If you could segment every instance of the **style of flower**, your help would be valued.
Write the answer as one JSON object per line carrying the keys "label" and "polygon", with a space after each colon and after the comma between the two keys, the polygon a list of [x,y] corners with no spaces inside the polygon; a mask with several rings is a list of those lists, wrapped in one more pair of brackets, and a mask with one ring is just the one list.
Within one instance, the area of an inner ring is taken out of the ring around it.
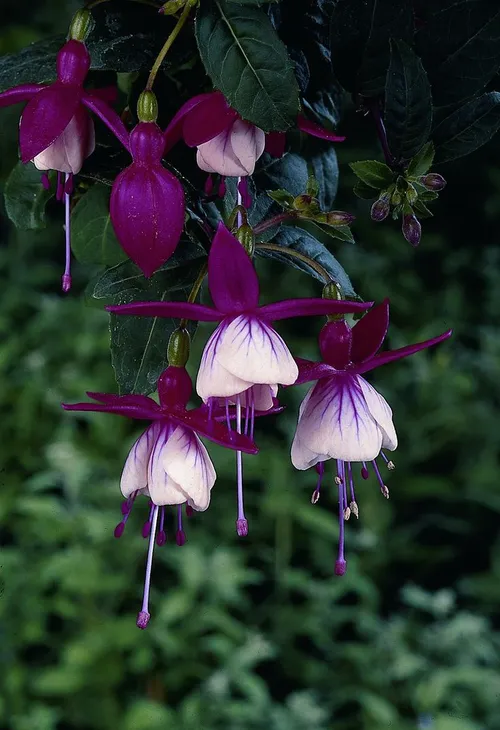
{"label": "style of flower", "polygon": [[335,482],[338,488],[339,512],[339,549],[335,569],[336,575],[344,575],[346,568],[344,553],[344,522],[353,514],[358,518],[358,507],[355,494],[352,462],[361,462],[361,474],[364,479],[369,477],[368,464],[372,466],[383,495],[388,498],[389,492],[383,480],[376,458],[381,457],[390,470],[395,467],[382,449],[393,451],[397,446],[397,438],[392,419],[392,411],[383,397],[363,378],[363,374],[387,363],[406,357],[449,338],[453,334],[451,330],[429,340],[390,351],[378,352],[385,338],[389,323],[389,303],[386,299],[382,304],[372,309],[352,328],[344,320],[327,322],[320,335],[319,344],[323,362],[316,363],[298,359],[299,373],[296,384],[317,381],[307,394],[301,405],[291,455],[293,465],[301,471],[315,466],[319,475],[318,484],[312,496],[312,503],[318,502],[326,460],[336,460]]}
{"label": "style of flower", "polygon": [[[271,132],[266,134],[263,130],[253,124],[242,119],[238,112],[231,107],[221,92],[214,91],[193,97],[184,104],[174,117],[165,131],[166,150],[168,150],[182,138],[189,147],[197,147],[197,163],[201,170],[223,176],[243,177],[253,174],[256,162],[265,150],[275,157],[283,156],[285,150],[286,136],[284,132]],[[313,136],[335,142],[343,141],[345,137],[340,137],[299,115],[297,121],[298,128]]]}
{"label": "style of flower", "polygon": [[113,98],[109,89],[87,91],[82,87],[90,67],[90,57],[84,42],[70,38],[60,50],[57,57],[57,80],[51,84],[25,84],[11,88],[0,94],[0,108],[22,102],[28,102],[21,116],[19,132],[19,142],[22,163],[33,162],[37,168],[43,172],[42,182],[46,188],[50,185],[47,175],[48,170],[58,171],[56,197],[64,201],[66,210],[66,264],[62,282],[63,291],[68,291],[71,286],[70,263],[70,228],[69,224],[70,196],[73,186],[73,175],[79,172],[85,159],[93,152],[95,145],[94,126],[88,110],[93,111],[127,147],[128,136],[125,128],[119,117],[107,103]]}
{"label": "style of flower", "polygon": [[[364,311],[373,303],[358,303],[325,299],[293,299],[259,307],[259,287],[258,278],[250,258],[238,240],[220,223],[211,247],[208,262],[208,284],[215,307],[179,302],[141,302],[107,307],[108,311],[122,315],[186,318],[206,322],[220,322],[205,347],[195,387],[201,398],[210,405],[222,404],[227,408],[236,405],[236,431],[241,434],[245,416],[247,433],[253,434],[255,410],[265,411],[272,408],[279,384],[292,385],[298,376],[298,368],[286,344],[272,326],[273,321],[291,317]],[[248,530],[243,504],[242,463],[240,453],[237,458],[238,506],[237,531],[239,535],[246,535]]]}
{"label": "style of flower", "polygon": [[142,420],[151,420],[152,423],[133,445],[125,464],[121,479],[121,491],[126,500],[122,507],[122,519],[115,529],[115,535],[118,539],[123,533],[133,505],[138,495],[144,495],[150,498],[150,513],[141,533],[149,542],[143,601],[137,620],[137,627],[145,629],[150,619],[149,597],[154,544],[163,545],[166,541],[165,522],[165,505],[177,505],[176,543],[183,546],[186,539],[183,528],[182,511],[184,505],[188,516],[193,510],[204,511],[209,505],[211,492],[216,476],[213,465],[206,449],[200,439],[200,435],[218,444],[240,452],[255,454],[258,450],[251,438],[230,430],[208,414],[206,406],[189,410],[185,409],[192,391],[191,379],[184,368],[168,366],[158,380],[159,403],[148,397],[140,395],[118,395],[87,392],[87,395],[98,403],[63,404],[64,410],[105,412]]}
{"label": "style of flower", "polygon": [[164,149],[163,133],[154,121],[140,121],[130,134],[130,152],[133,158],[133,163],[119,174],[113,184],[110,202],[110,216],[118,239],[125,252],[141,269],[146,277],[150,277],[159,267],[169,259],[176,247],[181,235],[184,223],[185,208],[183,187],[175,176],[162,166],[161,161]]}

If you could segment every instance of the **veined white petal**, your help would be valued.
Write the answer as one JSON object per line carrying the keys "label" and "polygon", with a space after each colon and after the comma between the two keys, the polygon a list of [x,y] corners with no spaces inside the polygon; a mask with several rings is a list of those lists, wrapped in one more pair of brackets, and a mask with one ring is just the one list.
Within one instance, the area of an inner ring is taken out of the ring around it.
{"label": "veined white petal", "polygon": [[382,447],[392,451],[397,449],[398,441],[393,422],[392,411],[387,402],[379,392],[361,376],[356,377],[361,388],[368,407],[372,416],[382,430],[383,436]]}
{"label": "veined white petal", "polygon": [[355,376],[335,376],[319,381],[311,392],[300,415],[295,438],[310,451],[319,455],[329,454],[330,458],[348,461],[368,461],[377,457],[381,449],[383,433],[377,422],[372,417],[361,388]]}
{"label": "veined white petal", "polygon": [[189,429],[182,426],[178,426],[168,440],[166,445],[162,452],[162,466],[169,477],[178,485],[193,508],[201,512],[208,508],[210,501],[210,493],[216,479],[216,473],[209,455],[205,447],[196,434]]}
{"label": "veined white petal", "polygon": [[162,427],[160,423],[155,421],[137,440],[132,447],[126,461],[122,472],[120,488],[125,498],[128,498],[133,492],[147,488],[148,478],[148,464],[151,452],[160,432]]}
{"label": "veined white petal", "polygon": [[95,133],[93,121],[85,110],[80,110],[72,118],[66,127],[53,143],[33,159],[36,168],[42,171],[51,170],[76,174],[80,171],[84,161],[95,150]]}
{"label": "veined white petal", "polygon": [[235,376],[220,364],[217,355],[227,324],[222,322],[214,332],[206,344],[202,357],[200,366],[197,377],[196,388],[197,393],[205,402],[212,397],[229,397],[247,390],[253,384]]}
{"label": "veined white petal", "polygon": [[151,499],[157,506],[185,504],[186,500],[186,496],[179,486],[166,472],[164,466],[164,456],[172,430],[164,426],[158,435],[151,451],[148,466],[148,488]]}
{"label": "veined white petal", "polygon": [[[298,367],[283,339],[279,335],[272,327],[257,317],[243,314],[229,322],[222,333],[215,356],[216,361],[235,377],[246,381],[250,384],[285,385],[292,385],[298,377]],[[242,392],[243,388],[234,392]]]}
{"label": "veined white petal", "polygon": [[247,175],[253,174],[256,161],[260,158],[264,151],[265,147],[265,132],[251,123],[237,119],[233,124],[231,130],[231,145],[234,155],[240,162],[242,168],[246,170]]}
{"label": "veined white petal", "polygon": [[[245,408],[250,407],[253,401],[254,407],[256,411],[266,411],[270,409],[274,406],[273,398],[276,397],[278,390],[278,385],[274,384],[270,385],[266,384],[257,384],[243,392],[235,395],[235,396],[228,399],[231,404],[236,404],[238,395],[239,395],[241,406]],[[223,401],[220,405],[224,405]]]}

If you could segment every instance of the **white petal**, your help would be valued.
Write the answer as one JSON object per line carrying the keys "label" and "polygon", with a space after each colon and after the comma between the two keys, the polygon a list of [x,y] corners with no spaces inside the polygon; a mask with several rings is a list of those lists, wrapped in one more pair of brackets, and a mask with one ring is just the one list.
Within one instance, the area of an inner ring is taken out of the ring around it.
{"label": "white petal", "polygon": [[246,170],[247,175],[253,174],[256,161],[260,158],[264,151],[265,147],[265,133],[259,128],[248,122],[241,120],[237,120],[232,124],[231,135],[231,144],[234,155],[240,162],[242,168]]}
{"label": "white petal", "polygon": [[210,173],[217,173],[223,176],[245,176],[249,174],[246,168],[235,154],[231,144],[231,129],[228,129],[206,143],[199,145],[197,152],[197,163],[199,168]]}
{"label": "white petal", "polygon": [[203,511],[208,508],[210,501],[210,492],[214,485],[216,478],[216,473],[209,455],[204,445],[193,431],[179,425],[171,436],[162,452],[162,465],[167,474],[179,487],[185,495],[185,499],[198,511]]}
{"label": "white petal", "polygon": [[273,385],[277,384],[290,385],[294,383],[298,376],[298,368],[288,348],[283,340],[271,326],[254,316],[240,315],[230,322],[222,333],[215,356],[216,361],[234,376],[252,384],[262,384]]}
{"label": "white petal", "polygon": [[392,411],[386,400],[362,377],[358,376],[358,382],[361,388],[368,407],[373,418],[377,422],[383,433],[383,438],[382,447],[392,451],[397,449],[398,441],[393,422],[392,415]]}
{"label": "white petal", "polygon": [[165,505],[173,505],[184,504],[186,501],[186,496],[179,486],[166,472],[164,466],[164,456],[169,440],[169,436],[172,432],[169,428],[164,426],[160,432],[152,448],[148,464],[148,487],[150,496],[153,503],[160,506]]}
{"label": "white petal", "polygon": [[127,499],[135,490],[147,489],[148,475],[148,464],[152,449],[161,430],[161,426],[158,422],[154,422],[137,440],[132,447],[125,463],[122,474],[120,487],[123,495]]}
{"label": "white petal", "polygon": [[80,171],[84,161],[95,149],[95,133],[93,121],[86,112],[82,112],[72,118],[64,130],[54,142],[33,159],[35,166],[40,170],[54,170],[62,172],[75,174]]}
{"label": "white petal", "polygon": [[311,393],[299,417],[296,438],[310,451],[317,454],[327,454],[332,458],[347,461],[367,461],[378,457],[382,444],[382,431],[372,416],[356,378],[351,376],[335,377],[320,380]]}
{"label": "white petal", "polygon": [[227,323],[221,323],[214,332],[207,343],[203,353],[200,366],[197,377],[196,388],[197,393],[205,402],[212,397],[229,397],[247,390],[252,384],[233,375],[221,365],[217,358],[217,354]]}

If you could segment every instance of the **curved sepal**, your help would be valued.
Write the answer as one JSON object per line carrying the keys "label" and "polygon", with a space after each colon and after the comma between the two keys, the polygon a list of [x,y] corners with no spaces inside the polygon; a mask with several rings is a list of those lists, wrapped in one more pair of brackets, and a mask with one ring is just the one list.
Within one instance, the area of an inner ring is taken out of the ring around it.
{"label": "curved sepal", "polygon": [[168,416],[172,421],[182,424],[194,430],[197,434],[206,438],[224,447],[250,454],[254,454],[258,453],[258,448],[252,440],[246,436],[239,434],[235,431],[230,431],[220,423],[212,419],[208,419],[208,410],[205,406],[199,408],[185,411],[179,410],[175,410],[169,411]]}
{"label": "curved sepal", "polygon": [[372,309],[361,319],[356,323],[352,329],[352,337],[351,358],[353,363],[360,363],[375,355],[381,347],[386,336],[389,325],[389,300],[385,299],[382,303]]}
{"label": "curved sepal", "polygon": [[353,313],[368,310],[373,304],[373,302],[353,302],[345,300],[334,300],[314,298],[300,298],[278,302],[263,306],[259,310],[259,315],[271,321],[301,316]]}
{"label": "curved sepal", "polygon": [[106,89],[101,89],[90,92],[84,92],[82,96],[82,103],[101,119],[101,120],[117,138],[128,151],[129,149],[129,135],[126,128],[118,114],[110,107],[108,101],[104,99],[106,95],[109,100],[110,92]]}
{"label": "curved sepal", "polygon": [[422,350],[437,344],[449,338],[454,331],[451,329],[438,336],[422,342],[400,348],[396,350],[384,352],[377,355],[358,366],[353,369],[359,375],[396,360],[402,359]]}
{"label": "curved sepal", "polygon": [[303,115],[299,113],[297,120],[297,125],[300,130],[309,135],[332,142],[341,142],[345,140],[345,136],[340,136],[320,126],[320,125],[309,120]]}
{"label": "curved sepal", "polygon": [[161,413],[157,410],[152,408],[142,407],[140,405],[129,403],[110,402],[106,403],[93,403],[83,402],[74,404],[61,404],[63,409],[67,411],[74,411],[103,412],[116,415],[120,415],[129,418],[141,420],[155,420],[161,417]]}
{"label": "curved sepal", "polygon": [[21,119],[19,137],[22,163],[27,163],[51,145],[60,135],[68,125],[74,115],[81,98],[81,89],[76,86],[64,85],[57,82],[43,89],[33,96],[24,109]]}
{"label": "curved sepal", "polygon": [[330,377],[340,373],[334,367],[322,362],[315,362],[300,358],[295,358],[299,371],[298,377],[294,384],[294,385],[298,385],[309,382],[319,380],[326,377]]}
{"label": "curved sepal", "polygon": [[217,310],[198,304],[192,304],[185,302],[134,302],[129,304],[107,306],[106,310],[114,314],[123,315],[154,317],[183,318],[197,321],[212,322],[221,320],[221,315]]}
{"label": "curved sepal", "polygon": [[45,88],[44,85],[38,84],[25,84],[8,89],[0,94],[0,108],[6,107],[20,102],[28,101],[36,94],[40,91]]}
{"label": "curved sepal", "polygon": [[242,245],[230,232],[221,221],[211,245],[208,263],[208,279],[210,292],[214,303],[217,309],[225,314],[234,314],[242,312],[255,310],[258,306],[259,292],[258,278],[252,262]]}

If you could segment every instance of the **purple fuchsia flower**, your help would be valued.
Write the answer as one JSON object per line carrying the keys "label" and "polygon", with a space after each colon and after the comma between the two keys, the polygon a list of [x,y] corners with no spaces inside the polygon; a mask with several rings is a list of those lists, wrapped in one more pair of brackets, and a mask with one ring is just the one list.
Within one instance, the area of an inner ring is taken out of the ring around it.
{"label": "purple fuchsia flower", "polygon": [[[184,104],[174,117],[165,131],[165,141],[167,151],[182,138],[189,147],[197,147],[197,165],[203,170],[211,174],[244,178],[254,172],[256,162],[265,150],[274,156],[279,157],[285,153],[286,133],[278,132],[266,133],[255,125],[242,119],[238,112],[231,107],[224,96],[219,90],[193,97]],[[301,130],[313,136],[332,141],[343,141],[345,137],[340,137],[299,115],[297,125]],[[245,190],[245,180],[241,184]]]}
{"label": "purple fuchsia flower", "polygon": [[318,502],[324,470],[324,462],[331,459],[336,461],[336,482],[339,498],[339,550],[335,568],[336,575],[344,575],[346,568],[344,553],[344,522],[352,513],[358,518],[358,507],[354,489],[353,462],[362,463],[361,475],[365,479],[369,477],[368,464],[372,466],[383,495],[388,498],[389,492],[382,479],[377,458],[381,457],[389,469],[395,468],[382,449],[393,451],[397,446],[397,438],[392,419],[392,412],[386,401],[361,375],[387,363],[406,357],[449,338],[452,330],[428,340],[391,351],[378,352],[385,338],[389,323],[389,300],[385,302],[371,310],[352,328],[343,320],[328,322],[321,331],[319,342],[323,362],[316,363],[298,359],[299,373],[296,384],[317,381],[307,394],[301,405],[291,455],[293,465],[301,471],[315,466],[319,474],[318,484],[312,496],[312,503]]}
{"label": "purple fuchsia flower", "polygon": [[[238,240],[220,223],[211,247],[208,262],[208,284],[215,307],[179,302],[144,302],[106,307],[113,314],[155,317],[176,317],[208,322],[220,322],[204,349],[196,386],[198,394],[212,408],[222,405],[229,411],[231,406],[236,406],[236,431],[241,434],[245,417],[245,433],[253,434],[255,411],[270,411],[275,404],[274,398],[279,384],[292,385],[298,376],[298,368],[286,344],[272,326],[273,321],[290,317],[363,311],[373,303],[357,303],[325,299],[294,299],[259,307],[259,287],[258,278],[250,258]],[[242,459],[240,451],[237,456],[238,488],[238,509],[237,530],[239,535],[246,535],[248,528],[243,506]]]}
{"label": "purple fuchsia flower", "polygon": [[140,395],[116,395],[90,392],[86,394],[99,403],[62,404],[66,411],[100,411],[153,422],[132,446],[124,467],[121,479],[121,491],[126,500],[122,507],[122,518],[115,530],[115,537],[121,538],[135,501],[140,494],[150,498],[150,512],[142,531],[143,536],[149,539],[149,545],[142,607],[137,619],[137,627],[145,629],[150,619],[148,607],[154,544],[163,545],[167,538],[165,530],[165,506],[177,506],[176,543],[182,546],[186,540],[183,525],[182,511],[184,507],[188,516],[193,510],[204,511],[209,507],[211,489],[217,476],[208,453],[199,436],[231,449],[253,454],[259,450],[249,437],[232,431],[208,415],[206,407],[186,410],[192,388],[191,379],[184,368],[168,366],[158,380],[159,404],[151,398]]}
{"label": "purple fuchsia flower", "polygon": [[57,57],[57,80],[51,84],[26,84],[11,88],[0,94],[0,107],[28,101],[20,119],[19,140],[22,163],[33,162],[42,173],[42,183],[46,188],[50,185],[47,175],[48,169],[57,171],[57,198],[64,201],[66,209],[66,264],[62,282],[63,291],[68,291],[71,286],[70,263],[70,197],[73,187],[73,175],[79,172],[85,159],[93,152],[95,145],[94,124],[87,110],[93,111],[115,134],[124,145],[128,146],[128,135],[121,120],[108,104],[112,96],[109,89],[87,91],[82,87],[90,67],[90,57],[84,42],[71,38],[60,50]]}

